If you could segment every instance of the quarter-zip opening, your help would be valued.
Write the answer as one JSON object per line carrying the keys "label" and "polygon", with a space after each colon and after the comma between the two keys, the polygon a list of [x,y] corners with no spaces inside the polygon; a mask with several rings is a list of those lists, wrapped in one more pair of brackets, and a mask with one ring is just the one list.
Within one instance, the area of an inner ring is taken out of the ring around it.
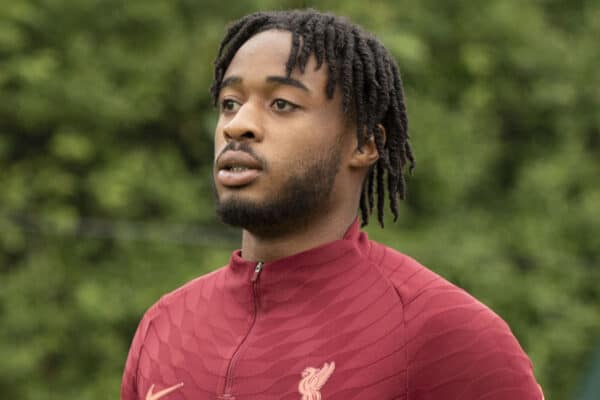
{"label": "quarter-zip opening", "polygon": [[256,288],[254,287],[258,279],[259,275],[262,270],[264,263],[261,261],[259,261],[256,266],[254,272],[251,282],[253,283],[253,290]]}
{"label": "quarter-zip opening", "polygon": [[226,373],[223,394],[220,398],[227,399],[236,399],[231,393],[233,385],[233,373],[242,350],[256,322],[259,307],[258,280],[264,264],[261,260],[256,265],[250,282],[252,287],[253,305],[254,303],[252,318],[248,330],[238,345],[231,358]]}

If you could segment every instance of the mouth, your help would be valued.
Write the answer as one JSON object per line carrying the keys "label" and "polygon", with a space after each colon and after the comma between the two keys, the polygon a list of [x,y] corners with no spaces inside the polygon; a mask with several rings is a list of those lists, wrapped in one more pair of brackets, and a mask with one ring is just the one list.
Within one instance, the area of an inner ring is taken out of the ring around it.
{"label": "mouth", "polygon": [[219,183],[226,187],[239,187],[248,185],[258,178],[262,171],[262,163],[246,152],[238,151],[228,151],[219,157],[216,164],[217,170],[216,178]]}
{"label": "mouth", "polygon": [[245,166],[225,166],[224,168],[220,169],[221,172],[221,170],[237,173],[245,171],[252,169]]}

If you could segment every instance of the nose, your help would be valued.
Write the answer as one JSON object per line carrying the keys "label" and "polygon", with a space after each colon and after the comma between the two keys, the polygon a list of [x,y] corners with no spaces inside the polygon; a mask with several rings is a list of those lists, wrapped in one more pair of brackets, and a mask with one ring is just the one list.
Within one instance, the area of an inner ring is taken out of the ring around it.
{"label": "nose", "polygon": [[248,101],[240,107],[233,117],[224,125],[223,130],[224,137],[228,142],[232,140],[240,141],[247,140],[262,140],[262,133],[259,118],[259,111]]}

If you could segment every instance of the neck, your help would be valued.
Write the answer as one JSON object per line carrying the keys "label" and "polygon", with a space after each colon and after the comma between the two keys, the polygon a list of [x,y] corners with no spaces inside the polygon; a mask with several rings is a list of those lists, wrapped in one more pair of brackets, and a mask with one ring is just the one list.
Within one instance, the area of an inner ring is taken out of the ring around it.
{"label": "neck", "polygon": [[325,215],[308,224],[288,233],[275,237],[268,237],[268,238],[257,236],[246,230],[243,231],[242,240],[242,257],[249,261],[271,261],[296,254],[327,243],[337,240],[342,239],[350,226],[354,221],[356,217],[356,213],[346,213],[346,215]]}

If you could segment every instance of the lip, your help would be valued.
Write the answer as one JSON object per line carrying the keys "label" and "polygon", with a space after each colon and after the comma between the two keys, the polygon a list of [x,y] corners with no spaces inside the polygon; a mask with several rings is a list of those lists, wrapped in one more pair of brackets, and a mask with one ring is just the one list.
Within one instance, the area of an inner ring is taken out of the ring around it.
{"label": "lip", "polygon": [[[216,162],[217,172],[217,181],[224,186],[229,187],[238,187],[247,185],[254,181],[262,172],[262,163],[246,152],[230,150],[221,155]],[[242,167],[242,170],[232,170],[231,167]]]}

